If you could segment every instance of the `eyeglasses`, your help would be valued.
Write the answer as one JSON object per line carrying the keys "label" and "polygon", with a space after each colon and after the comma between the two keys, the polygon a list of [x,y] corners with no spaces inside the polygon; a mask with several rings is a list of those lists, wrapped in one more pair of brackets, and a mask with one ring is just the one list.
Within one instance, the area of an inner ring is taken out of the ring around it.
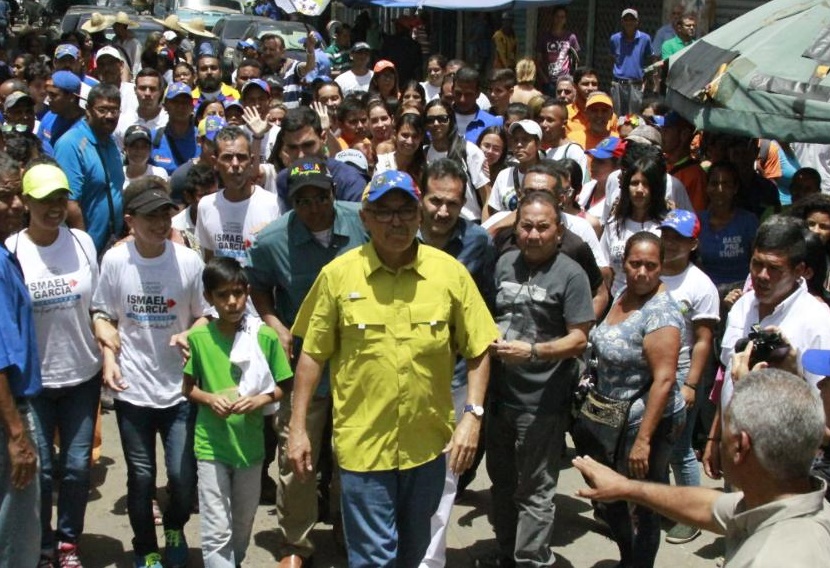
{"label": "eyeglasses", "polygon": [[28,129],[27,125],[23,124],[18,124],[5,123],[0,126],[0,130],[5,133],[9,133],[13,132],[22,133],[26,132]]}
{"label": "eyeglasses", "polygon": [[417,207],[407,207],[405,208],[397,209],[393,210],[389,209],[364,209],[368,212],[379,222],[384,223],[390,223],[396,215],[400,221],[407,222],[415,220],[417,218],[419,210]]}
{"label": "eyeglasses", "polygon": [[309,208],[316,204],[317,205],[323,205],[329,203],[331,200],[331,195],[319,195],[314,197],[309,197],[295,198],[293,201],[295,209],[300,209]]}
{"label": "eyeglasses", "polygon": [[571,94],[573,93],[573,89],[568,88],[565,88],[561,89],[556,89],[556,93],[559,94]]}
{"label": "eyeglasses", "polygon": [[444,124],[448,124],[451,118],[445,114],[443,115],[438,115],[426,116],[425,119],[426,124],[431,124],[435,123]]}
{"label": "eyeglasses", "polygon": [[103,107],[100,106],[96,107],[92,107],[92,111],[97,115],[102,117],[111,116],[118,116],[120,113],[120,107],[116,106],[108,107]]}

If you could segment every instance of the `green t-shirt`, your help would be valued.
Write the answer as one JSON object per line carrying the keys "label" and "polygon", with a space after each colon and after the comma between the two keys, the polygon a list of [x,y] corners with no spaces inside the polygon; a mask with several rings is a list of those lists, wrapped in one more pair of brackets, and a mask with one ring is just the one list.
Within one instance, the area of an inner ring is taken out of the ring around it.
{"label": "green t-shirt", "polygon": [[[197,459],[218,461],[239,468],[248,467],[264,459],[263,417],[261,409],[247,414],[232,414],[226,418],[219,417],[207,406],[199,405],[195,428],[195,454]],[[195,328],[188,334],[191,356],[184,368],[184,373],[193,377],[198,387],[206,392],[217,393],[238,387],[242,371],[229,360],[233,340],[220,332],[214,321],[206,325]],[[274,378],[278,382],[291,377],[293,373],[275,330],[263,324],[258,331],[258,341]]]}

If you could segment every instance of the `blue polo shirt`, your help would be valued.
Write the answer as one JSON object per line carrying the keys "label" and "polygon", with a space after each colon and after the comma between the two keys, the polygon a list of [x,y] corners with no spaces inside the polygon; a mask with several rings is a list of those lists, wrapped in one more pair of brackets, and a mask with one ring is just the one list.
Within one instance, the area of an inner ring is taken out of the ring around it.
{"label": "blue polo shirt", "polygon": [[31,397],[37,395],[42,388],[40,367],[31,299],[18,263],[8,249],[0,241],[0,317],[4,323],[0,327],[0,369],[5,372],[12,396],[17,397]]}
{"label": "blue polo shirt", "polygon": [[78,122],[81,118],[70,120],[64,118],[49,110],[41,121],[37,136],[41,142],[44,150],[49,156],[54,156],[54,146],[59,138]]}
{"label": "blue polo shirt", "polygon": [[610,51],[614,58],[613,75],[614,79],[635,80],[642,80],[644,75],[643,71],[644,67],[648,66],[653,53],[651,38],[647,33],[637,30],[633,41],[628,41],[623,38],[622,32],[617,32],[610,37]]}
{"label": "blue polo shirt", "polygon": [[[341,201],[360,202],[367,183],[365,179],[353,166],[329,158],[326,163],[335,185],[335,195],[337,200]],[[288,167],[278,173],[276,184],[281,210],[286,212],[294,207],[288,198],[287,182]]]}
{"label": "blue polo shirt", "polygon": [[[494,308],[496,291],[494,278],[497,255],[493,241],[488,232],[480,226],[463,218],[459,218],[450,238],[442,250],[453,257],[466,267],[491,312]],[[452,384],[453,390],[467,384],[467,369],[466,360],[462,357],[457,357]]]}
{"label": "blue polo shirt", "polygon": [[[275,287],[275,309],[277,316],[283,324],[290,328],[304,299],[323,267],[338,256],[367,242],[368,236],[359,215],[360,204],[335,201],[335,217],[329,247],[324,247],[292,211],[275,220],[258,233],[257,238],[252,247],[248,249],[248,264],[246,271],[252,288],[271,292]],[[316,392],[317,396],[326,396],[330,391],[328,365]],[[295,338],[294,354],[298,355],[301,351],[301,339]]]}
{"label": "blue polo shirt", "polygon": [[[151,150],[150,159],[152,163],[165,169],[170,177],[179,166],[186,163],[193,158],[200,155],[201,148],[197,143],[197,128],[193,127],[184,137],[175,137],[169,130],[165,129],[164,134],[159,136],[157,129],[152,132],[152,140],[154,144]],[[158,139],[158,145],[155,144]]]}
{"label": "blue polo shirt", "polygon": [[503,117],[493,115],[479,108],[478,109],[474,118],[467,126],[465,133],[465,139],[474,144],[478,144],[478,139],[482,132],[487,128],[494,126],[503,127]]}
{"label": "blue polo shirt", "polygon": [[[109,136],[106,140],[99,141],[91,129],[86,119],[79,121],[60,138],[55,145],[54,157],[68,178],[70,189],[70,199],[78,202],[82,212],[87,233],[91,236],[100,255],[105,252],[114,227],[115,236],[121,235],[123,228],[123,207],[122,192],[125,180],[121,155],[113,137]],[[111,216],[107,193],[111,194],[114,212]]]}

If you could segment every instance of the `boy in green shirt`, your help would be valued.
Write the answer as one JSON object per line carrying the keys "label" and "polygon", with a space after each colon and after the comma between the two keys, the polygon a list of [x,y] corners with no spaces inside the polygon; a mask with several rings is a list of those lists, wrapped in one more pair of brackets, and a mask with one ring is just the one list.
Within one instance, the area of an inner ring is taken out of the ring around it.
{"label": "boy in green shirt", "polygon": [[225,257],[214,257],[205,267],[202,277],[205,298],[216,310],[218,318],[206,325],[193,328],[188,336],[191,355],[184,369],[183,394],[199,406],[195,429],[195,453],[198,465],[202,552],[205,566],[233,568],[241,564],[247,548],[260,495],[261,463],[264,457],[263,408],[281,399],[284,393],[275,382],[292,377],[291,369],[275,331],[245,311],[249,290],[247,276],[237,260]]}

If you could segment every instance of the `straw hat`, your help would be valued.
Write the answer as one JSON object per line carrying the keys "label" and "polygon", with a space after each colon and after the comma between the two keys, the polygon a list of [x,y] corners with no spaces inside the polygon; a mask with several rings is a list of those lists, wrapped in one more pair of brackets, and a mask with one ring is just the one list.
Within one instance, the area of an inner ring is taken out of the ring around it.
{"label": "straw hat", "polygon": [[105,16],[98,12],[94,12],[89,20],[84,23],[81,27],[82,30],[92,34],[93,33],[97,33],[105,30],[112,26],[116,18],[110,15]]}
{"label": "straw hat", "polygon": [[130,28],[134,28],[139,27],[139,23],[131,20],[125,12],[121,11],[116,14],[114,24],[120,24],[125,25]]}
{"label": "straw hat", "polygon": [[184,33],[184,31],[180,25],[178,16],[174,14],[170,14],[163,20],[153,18],[153,20],[170,30],[177,32]]}
{"label": "straw hat", "polygon": [[180,22],[179,25],[182,29],[197,36],[208,38],[217,38],[214,34],[207,30],[203,18],[196,18],[185,22]]}

